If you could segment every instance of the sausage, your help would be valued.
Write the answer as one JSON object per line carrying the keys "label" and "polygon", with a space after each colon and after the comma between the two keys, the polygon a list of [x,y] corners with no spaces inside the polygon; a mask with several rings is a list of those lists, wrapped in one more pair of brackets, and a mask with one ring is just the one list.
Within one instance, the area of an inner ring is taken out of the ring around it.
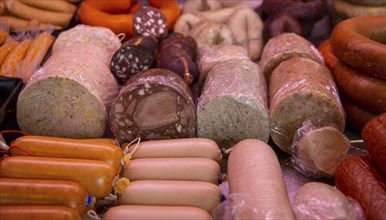
{"label": "sausage", "polygon": [[223,7],[220,2],[221,1],[215,0],[202,0],[198,1],[194,0],[188,0],[184,2],[183,9],[183,14],[195,12],[209,11],[219,9]]}
{"label": "sausage", "polygon": [[152,67],[152,65],[155,59],[158,48],[158,43],[156,39],[151,36],[138,36],[131,38],[122,44],[122,45],[114,54],[111,59],[110,65],[110,69],[112,73],[119,82],[121,84],[125,84],[130,77],[142,71],[144,71]]}
{"label": "sausage", "polygon": [[11,39],[5,42],[0,48],[0,65],[1,67],[9,54],[19,43],[18,41],[14,40],[11,37]]}
{"label": "sausage", "polygon": [[348,2],[359,5],[374,6],[379,6],[386,5],[386,2],[385,2],[381,0],[347,0],[347,2]]}
{"label": "sausage", "polygon": [[366,219],[382,219],[385,217],[386,197],[385,177],[375,168],[373,163],[367,155],[353,155],[345,159],[337,168],[335,176],[335,183],[338,189],[344,194],[358,201],[363,209],[364,210]]}
{"label": "sausage", "polygon": [[192,84],[195,81],[199,78],[200,73],[198,67],[194,61],[197,50],[197,45],[194,39],[189,36],[185,36],[181,34],[176,32],[171,34],[170,36],[161,42],[158,54],[157,55],[157,67],[169,70],[181,76],[188,85]]}
{"label": "sausage", "polygon": [[290,59],[294,57],[303,57],[311,59],[321,64],[324,64],[323,58],[319,52],[311,42],[300,36],[293,33],[283,33],[269,40],[263,49],[263,50],[260,62],[261,67],[266,80],[269,84],[272,73],[279,64],[284,61]]}
{"label": "sausage", "polygon": [[[333,30],[330,38],[331,48],[336,57],[343,62],[359,72],[362,73],[385,80],[386,78],[386,38],[385,40],[386,31],[385,16],[363,16],[345,20],[339,23]],[[345,42],[351,42],[348,44]]]}
{"label": "sausage", "polygon": [[331,48],[330,39],[328,39],[324,41],[317,47],[324,59],[326,67],[332,72],[336,64],[339,60],[338,59],[332,52]]}
{"label": "sausage", "polygon": [[264,44],[268,42],[268,40],[283,33],[294,33],[298,35],[302,35],[302,28],[300,24],[296,18],[290,14],[286,13],[278,13],[276,14],[271,15],[265,20],[264,25],[263,34]]}
{"label": "sausage", "polygon": [[26,135],[28,136],[23,136],[16,139],[11,143],[11,147],[9,153],[13,156],[28,155],[27,152],[35,156],[67,158],[90,159],[104,161],[112,165],[115,169],[117,175],[121,170],[121,159],[123,156],[123,150],[115,143],[113,139],[109,138],[83,139],[75,139],[41,136]]}
{"label": "sausage", "polygon": [[365,75],[358,72],[341,62],[338,62],[335,66],[333,72],[335,81],[341,92],[344,95],[351,100],[357,105],[363,109],[376,114],[379,114],[386,111],[386,81]]}
{"label": "sausage", "polygon": [[336,188],[325,183],[317,182],[308,182],[300,187],[296,192],[293,203],[293,209],[297,219],[335,219],[339,218],[348,219],[364,219],[364,214],[359,204],[355,201],[346,197],[346,196],[337,190]]}
{"label": "sausage", "polygon": [[113,166],[103,161],[80,159],[59,158],[28,156],[13,156],[11,157],[7,157],[0,161],[0,177],[13,178],[49,179],[76,181],[80,183],[86,190],[89,195],[97,198],[103,198],[112,192],[112,185],[116,172]]}
{"label": "sausage", "polygon": [[208,158],[220,163],[222,159],[222,155],[220,150],[217,144],[212,140],[204,138],[182,138],[178,139],[158,140],[140,142],[137,148],[134,144],[128,149],[132,154],[132,159],[147,158],[190,158],[194,157],[199,158]]}
{"label": "sausage", "polygon": [[359,4],[353,4],[348,1],[333,1],[331,5],[332,10],[340,17],[344,19],[345,19],[362,16],[371,16],[382,15],[386,15],[386,6],[374,6]]}
{"label": "sausage", "polygon": [[253,215],[245,209],[244,212],[238,213],[237,218],[244,219],[265,219],[269,218],[276,219],[295,219],[284,183],[282,171],[277,156],[270,146],[260,140],[252,139],[246,139],[236,144],[229,155],[228,162],[228,178],[230,197],[233,194],[242,194],[245,198],[244,202],[246,207],[251,207]]}
{"label": "sausage", "polygon": [[242,60],[229,60],[218,64],[212,68],[207,77],[206,82],[202,90],[202,94],[199,100],[197,110],[197,136],[214,140],[219,145],[225,148],[229,148],[238,142],[247,138],[255,138],[267,142],[269,138],[269,126],[267,96],[267,88],[265,79],[258,65],[250,60],[246,59]]}
{"label": "sausage", "polygon": [[149,36],[153,37],[158,40],[161,40],[166,37],[168,33],[167,26],[167,22],[166,18],[161,11],[155,8],[151,7],[145,6],[135,12],[133,16],[133,27],[134,35]]}
{"label": "sausage", "polygon": [[198,181],[204,181],[216,184],[218,184],[218,179],[220,172],[220,165],[214,161],[210,159],[206,158],[145,158],[143,159],[137,159],[131,160],[128,164],[124,165],[122,171],[121,176],[127,178],[131,181],[144,180],[175,180]]}
{"label": "sausage", "polygon": [[345,126],[345,117],[344,110],[341,104],[339,94],[332,75],[330,71],[323,64],[307,58],[300,57],[296,57],[284,61],[273,71],[269,85],[269,96],[270,110],[269,114],[271,134],[271,138],[278,147],[284,151],[291,154],[291,144],[294,136],[297,129],[301,127],[304,121],[308,119],[314,124],[321,122],[335,127],[342,133]]}
{"label": "sausage", "polygon": [[6,205],[54,205],[70,207],[79,213],[79,215],[83,215],[90,204],[92,200],[80,183],[72,181],[54,180],[27,179],[5,178],[0,178],[0,202],[1,206]]}
{"label": "sausage", "polygon": [[158,9],[163,13],[166,18],[167,22],[167,26],[168,30],[172,30],[174,24],[180,15],[181,13],[181,9],[177,1],[177,0],[160,1],[158,0],[148,0],[149,5]]}
{"label": "sausage", "polygon": [[47,219],[54,220],[82,220],[81,216],[73,209],[65,206],[41,205],[2,205],[0,211],[0,215],[3,220],[18,220],[22,219],[37,220]]}
{"label": "sausage", "polygon": [[212,183],[197,181],[182,181],[160,180],[143,180],[131,182],[122,194],[118,198],[118,205],[150,205],[173,206],[191,206],[203,209],[210,213],[220,202],[221,192],[219,187]]}
{"label": "sausage", "polygon": [[120,91],[120,93],[113,104],[110,114],[110,126],[115,138],[121,143],[128,143],[138,137],[144,140],[183,138],[194,137],[196,132],[196,125],[195,105],[193,101],[190,89],[180,76],[168,70],[158,68],[154,68],[137,74],[129,80],[126,84]]}
{"label": "sausage", "polygon": [[26,38],[12,49],[5,60],[1,66],[0,74],[1,76],[16,77],[17,75],[16,76],[17,67],[19,67],[22,63],[33,40]]}
{"label": "sausage", "polygon": [[112,102],[119,92],[118,84],[108,67],[112,54],[119,48],[120,43],[114,33],[106,28],[79,25],[69,30],[62,32],[58,37],[53,46],[51,55],[44,64],[24,88],[19,95],[17,102],[17,109],[16,114],[19,127],[28,134],[72,138],[95,138],[102,137],[106,129],[107,121],[110,108]]}
{"label": "sausage", "polygon": [[6,40],[9,36],[9,33],[6,31],[2,29],[0,29],[0,45],[2,45]]}
{"label": "sausage", "polygon": [[109,220],[124,219],[128,220],[149,219],[182,220],[193,220],[191,219],[200,220],[213,220],[212,216],[206,211],[202,209],[194,207],[184,206],[169,206],[131,205],[121,205],[110,208],[103,216],[103,220]]}
{"label": "sausage", "polygon": [[348,98],[342,95],[341,94],[341,99],[343,108],[345,109],[346,119],[346,124],[351,128],[359,132],[361,132],[366,123],[376,116],[376,115],[363,109],[359,107],[355,104]]}
{"label": "sausage", "polygon": [[385,164],[386,158],[386,113],[382,113],[374,118],[367,122],[362,131],[361,134],[364,144],[372,160],[376,163],[385,176],[386,174],[386,162]]}
{"label": "sausage", "polygon": [[41,0],[18,0],[28,5],[32,6],[36,8],[44,9],[45,10],[58,12],[69,13],[73,14],[76,10],[76,6],[64,0],[56,0],[55,2],[51,1]]}

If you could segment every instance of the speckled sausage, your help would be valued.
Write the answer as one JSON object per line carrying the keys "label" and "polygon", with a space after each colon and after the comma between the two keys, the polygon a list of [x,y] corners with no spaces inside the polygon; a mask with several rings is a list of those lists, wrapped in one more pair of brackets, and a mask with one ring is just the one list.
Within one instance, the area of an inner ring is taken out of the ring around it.
{"label": "speckled sausage", "polygon": [[145,6],[135,12],[133,16],[133,30],[135,35],[148,36],[154,37],[156,39],[161,40],[167,36],[168,32],[167,26],[167,22],[166,18],[161,11],[156,8],[147,6]]}

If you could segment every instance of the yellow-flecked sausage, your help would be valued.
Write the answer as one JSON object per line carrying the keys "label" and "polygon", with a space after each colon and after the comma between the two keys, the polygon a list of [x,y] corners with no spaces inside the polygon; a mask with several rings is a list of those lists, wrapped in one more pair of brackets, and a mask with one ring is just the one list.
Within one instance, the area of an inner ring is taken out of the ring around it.
{"label": "yellow-flecked sausage", "polygon": [[117,220],[121,219],[130,220],[146,219],[158,220],[162,219],[163,220],[213,220],[212,216],[206,211],[202,209],[194,207],[184,206],[154,206],[132,205],[121,205],[110,208],[103,216],[103,220]]}
{"label": "yellow-flecked sausage", "polygon": [[[10,153],[12,156],[23,155],[27,155],[26,151],[35,156],[49,157],[70,158],[102,160],[112,165],[115,169],[117,175],[121,170],[121,166],[120,161],[123,155],[122,149],[116,145],[113,139],[109,138],[81,139],[75,139],[54,137],[42,136],[27,135],[18,138],[11,143]],[[21,147],[24,151],[20,150]]]}
{"label": "yellow-flecked sausage", "polygon": [[22,69],[21,73],[18,77],[22,78],[24,82],[27,81],[36,69],[41,63],[42,61],[55,39],[55,37],[51,34],[47,32],[43,32],[33,40],[28,50],[24,59],[21,64],[21,69]]}
{"label": "yellow-flecked sausage", "polygon": [[4,62],[9,54],[19,43],[18,41],[11,39],[9,40],[7,40],[0,48],[0,68]]}
{"label": "yellow-flecked sausage", "polygon": [[128,185],[123,193],[118,197],[118,205],[150,205],[173,206],[191,206],[203,209],[210,213],[216,206],[220,204],[221,193],[220,188],[216,185],[211,183],[200,181],[182,181],[160,180],[143,180],[132,182]]}
{"label": "yellow-flecked sausage", "polygon": [[97,198],[102,198],[110,194],[112,190],[112,185],[116,172],[113,166],[104,161],[81,159],[44,157],[30,156],[12,156],[2,159],[0,162],[0,177],[15,178],[46,179],[63,180],[67,180],[79,182],[86,190],[89,195]]}
{"label": "yellow-flecked sausage", "polygon": [[0,208],[0,216],[2,220],[41,220],[45,219],[54,220],[81,220],[80,215],[74,210],[68,207],[64,206],[39,205],[38,205],[2,205]]}
{"label": "yellow-flecked sausage", "polygon": [[88,196],[86,190],[82,187],[80,183],[72,181],[54,180],[25,179],[13,178],[0,178],[0,202],[1,206],[6,205],[53,205],[66,206],[75,210],[81,215],[85,213],[86,208],[90,205],[92,198]]}
{"label": "yellow-flecked sausage", "polygon": [[220,171],[220,167],[218,163],[213,160],[206,158],[144,158],[142,159],[137,159],[131,160],[128,164],[124,165],[122,171],[121,176],[128,178],[130,181],[143,180],[176,180],[199,181],[204,181],[216,184],[218,184],[218,179]]}
{"label": "yellow-flecked sausage", "polygon": [[31,45],[32,41],[31,39],[24,39],[22,42],[17,45],[12,49],[7,57],[1,67],[0,74],[0,75],[4,76],[15,77],[16,69],[18,65],[20,65],[23,60],[24,59],[30,45]]}
{"label": "yellow-flecked sausage", "polygon": [[[132,159],[143,158],[170,158],[193,157],[202,157],[211,159],[221,163],[222,156],[221,152],[217,144],[212,140],[204,138],[182,138],[180,139],[175,139],[147,141],[140,142],[136,150],[133,152]],[[136,146],[136,144],[133,144],[128,151],[132,152]]]}

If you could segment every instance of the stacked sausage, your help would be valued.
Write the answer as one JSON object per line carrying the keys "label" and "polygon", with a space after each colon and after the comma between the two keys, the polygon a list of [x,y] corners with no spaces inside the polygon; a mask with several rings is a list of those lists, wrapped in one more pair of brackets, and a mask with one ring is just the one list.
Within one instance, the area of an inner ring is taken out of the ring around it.
{"label": "stacked sausage", "polygon": [[369,120],[379,114],[386,112],[386,51],[385,40],[386,24],[385,22],[386,16],[371,16],[369,17],[359,17],[346,20],[338,24],[334,29],[331,35],[330,41],[333,54],[338,58],[338,61],[331,60],[331,65],[335,80],[339,88],[342,95],[343,104],[345,108],[347,116],[347,122],[350,127],[360,131]]}

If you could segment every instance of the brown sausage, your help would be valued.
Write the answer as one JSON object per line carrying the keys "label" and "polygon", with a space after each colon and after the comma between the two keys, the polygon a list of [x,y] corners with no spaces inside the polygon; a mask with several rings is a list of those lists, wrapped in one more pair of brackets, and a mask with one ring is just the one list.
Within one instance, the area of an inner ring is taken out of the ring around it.
{"label": "brown sausage", "polygon": [[368,151],[370,156],[375,162],[382,171],[385,176],[386,174],[386,113],[382,113],[371,120],[366,124],[361,133],[365,146]]}
{"label": "brown sausage", "polygon": [[364,155],[355,155],[347,157],[338,167],[335,176],[335,182],[338,189],[344,194],[358,201],[364,210],[366,219],[384,219],[385,215],[386,199],[386,189],[384,176],[376,169],[368,156]]}
{"label": "brown sausage", "polygon": [[383,79],[386,79],[386,32],[386,21],[385,23],[386,16],[362,16],[345,20],[339,23],[333,30],[331,34],[331,47],[334,54],[342,61],[356,70],[365,74]]}
{"label": "brown sausage", "polygon": [[342,96],[341,97],[342,105],[345,110],[346,116],[346,124],[351,128],[359,132],[361,132],[366,123],[376,116],[376,115],[365,110],[352,103],[353,102],[346,97]]}
{"label": "brown sausage", "polygon": [[103,198],[112,192],[112,185],[116,172],[113,166],[103,161],[81,159],[59,158],[28,156],[11,156],[13,157],[8,157],[0,161],[0,177],[17,178],[46,179],[69,180],[79,182],[86,190],[88,194],[97,198]]}
{"label": "brown sausage", "polygon": [[339,89],[341,93],[352,100],[356,104],[360,107],[367,111],[375,113],[379,113],[386,112],[386,81],[375,78],[358,72],[341,62],[339,62],[335,65],[333,73],[334,78]]}
{"label": "brown sausage", "polygon": [[2,205],[0,209],[0,215],[2,220],[22,220],[20,219],[37,220],[47,219],[54,220],[80,220],[82,219],[78,213],[74,210],[68,207],[64,206],[40,205]]}
{"label": "brown sausage", "polygon": [[80,183],[72,181],[54,180],[24,179],[8,178],[0,178],[0,205],[53,205],[66,206],[71,208],[78,212],[80,215],[84,215],[87,206],[86,201],[90,201],[93,199],[86,195],[87,193]]}

